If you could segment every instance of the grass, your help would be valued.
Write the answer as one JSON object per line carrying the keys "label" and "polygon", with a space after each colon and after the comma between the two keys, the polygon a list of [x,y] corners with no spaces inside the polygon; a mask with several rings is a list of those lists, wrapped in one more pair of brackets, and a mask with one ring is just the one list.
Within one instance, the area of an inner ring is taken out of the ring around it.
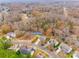
{"label": "grass", "polygon": [[24,55],[17,51],[18,52],[11,50],[7,49],[12,46],[11,41],[8,39],[4,37],[3,37],[1,38],[0,39],[0,58],[31,58],[31,55],[29,54]]}
{"label": "grass", "polygon": [[0,39],[0,48],[7,49],[11,46],[12,46],[10,39],[8,39],[4,37],[3,37],[1,38]]}
{"label": "grass", "polygon": [[0,58],[15,58],[19,56],[16,54],[17,53],[11,50],[4,49],[0,49]]}
{"label": "grass", "polygon": [[12,50],[4,49],[0,49],[0,58],[31,58],[31,55],[29,54],[24,55],[19,53],[20,54],[16,54],[18,53]]}
{"label": "grass", "polygon": [[72,53],[68,53],[66,56],[66,58],[73,58],[73,54]]}

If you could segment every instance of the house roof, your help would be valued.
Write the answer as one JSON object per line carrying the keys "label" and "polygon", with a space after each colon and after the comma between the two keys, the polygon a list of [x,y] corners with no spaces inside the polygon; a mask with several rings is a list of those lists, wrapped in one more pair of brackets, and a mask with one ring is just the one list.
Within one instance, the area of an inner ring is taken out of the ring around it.
{"label": "house roof", "polygon": [[42,40],[46,40],[46,36],[42,36],[38,39]]}
{"label": "house roof", "polygon": [[16,37],[16,34],[14,32],[11,32],[7,33],[7,36],[14,37],[12,38]]}
{"label": "house roof", "polygon": [[72,50],[72,48],[66,44],[62,43],[60,45],[61,50],[65,53],[70,53]]}

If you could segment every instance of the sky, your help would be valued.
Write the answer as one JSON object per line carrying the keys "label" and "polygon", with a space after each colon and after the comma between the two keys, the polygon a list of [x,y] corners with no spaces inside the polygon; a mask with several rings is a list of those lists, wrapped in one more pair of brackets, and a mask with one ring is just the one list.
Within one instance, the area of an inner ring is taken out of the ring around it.
{"label": "sky", "polygon": [[11,2],[48,2],[59,1],[79,1],[79,0],[0,0],[0,3]]}

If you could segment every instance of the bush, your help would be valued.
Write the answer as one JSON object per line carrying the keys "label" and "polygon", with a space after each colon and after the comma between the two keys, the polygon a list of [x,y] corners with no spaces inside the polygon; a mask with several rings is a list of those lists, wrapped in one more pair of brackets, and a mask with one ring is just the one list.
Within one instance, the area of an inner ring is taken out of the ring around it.
{"label": "bush", "polygon": [[14,30],[12,28],[10,25],[6,24],[5,24],[1,26],[2,33],[5,34]]}
{"label": "bush", "polygon": [[12,46],[10,39],[8,39],[4,37],[3,36],[0,40],[0,48],[7,49],[11,46]]}

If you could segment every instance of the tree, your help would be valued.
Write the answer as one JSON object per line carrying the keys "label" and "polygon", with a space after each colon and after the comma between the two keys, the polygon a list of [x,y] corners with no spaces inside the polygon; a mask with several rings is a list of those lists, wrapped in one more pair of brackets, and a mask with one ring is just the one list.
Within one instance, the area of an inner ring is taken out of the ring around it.
{"label": "tree", "polygon": [[5,24],[1,26],[2,33],[6,34],[7,33],[13,31],[12,26],[9,25],[9,24]]}
{"label": "tree", "polygon": [[25,31],[16,30],[14,31],[16,34],[17,39],[18,38],[24,36],[25,32]]}
{"label": "tree", "polygon": [[9,46],[12,46],[11,40],[4,37],[3,37],[1,38],[0,39],[0,48],[7,49],[11,47]]}

